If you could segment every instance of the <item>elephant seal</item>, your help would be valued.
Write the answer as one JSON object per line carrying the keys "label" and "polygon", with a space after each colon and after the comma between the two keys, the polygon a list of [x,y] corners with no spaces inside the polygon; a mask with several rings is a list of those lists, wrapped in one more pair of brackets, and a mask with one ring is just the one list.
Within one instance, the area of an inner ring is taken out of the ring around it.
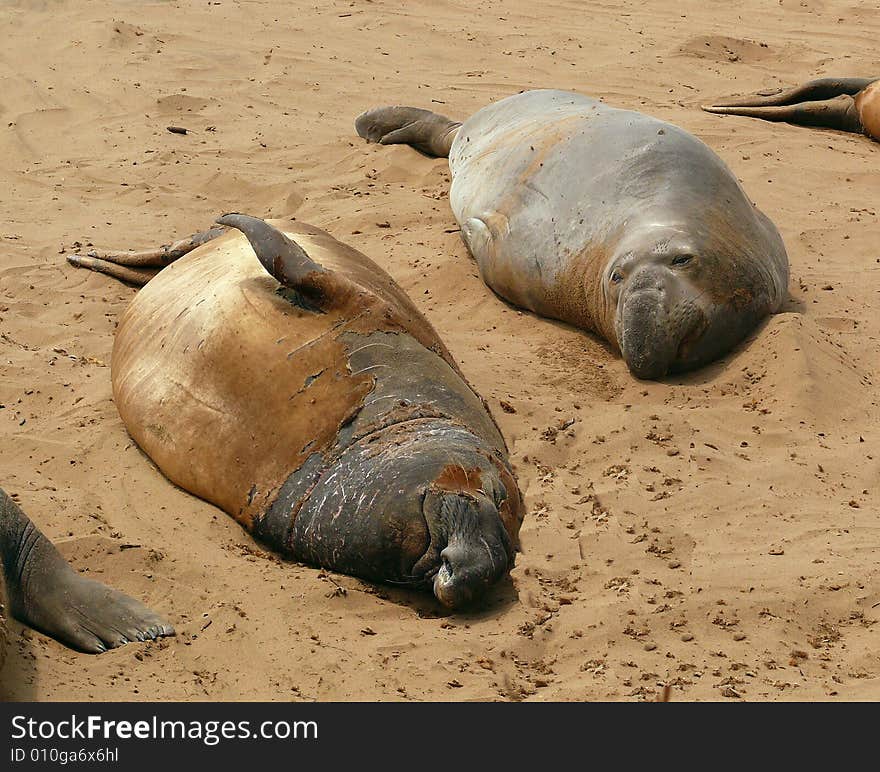
{"label": "elephant seal", "polygon": [[821,78],[791,89],[772,92],[761,92],[755,96],[702,107],[706,112],[727,115],[737,115],[807,126],[829,128],[863,134],[880,142],[880,78]]}
{"label": "elephant seal", "polygon": [[[142,271],[168,264],[135,297],[118,324],[111,365],[114,400],[129,433],[172,482],[223,509],[261,541],[296,560],[377,581],[429,588],[444,605],[458,609],[510,572],[517,548],[524,503],[507,459],[507,447],[483,400],[468,385],[437,333],[393,280],[367,257],[315,227],[289,220],[267,221],[233,213],[217,220],[235,231],[203,234],[159,250],[112,256],[71,256],[70,261],[144,284]],[[174,250],[187,254],[172,263]]]}
{"label": "elephant seal", "polygon": [[5,605],[16,619],[72,648],[89,653],[99,653],[132,641],[141,641],[175,633],[172,625],[138,601],[101,583],[78,574],[10,497],[0,488],[0,669],[4,661],[7,632],[3,611]]}
{"label": "elephant seal", "polygon": [[640,113],[612,108],[584,96],[556,90],[538,90],[518,94],[481,109],[462,124],[417,108],[386,107],[370,110],[355,120],[359,135],[373,142],[410,144],[428,154],[448,155],[452,178],[450,203],[466,244],[478,264],[483,280],[500,296],[517,305],[601,335],[619,351],[636,377],[651,379],[700,366],[724,354],[768,314],[778,311],[787,294],[788,260],[781,237],[772,222],[751,203],[729,168],[704,144],[680,128]]}

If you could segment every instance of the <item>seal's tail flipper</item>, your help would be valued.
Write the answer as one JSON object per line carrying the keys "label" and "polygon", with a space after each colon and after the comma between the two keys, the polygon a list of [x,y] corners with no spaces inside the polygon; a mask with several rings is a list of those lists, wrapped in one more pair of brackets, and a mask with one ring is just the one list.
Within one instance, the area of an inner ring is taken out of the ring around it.
{"label": "seal's tail flipper", "polygon": [[119,252],[106,252],[91,250],[85,255],[74,254],[68,256],[68,262],[73,265],[104,273],[119,279],[142,287],[164,267],[201,245],[225,232],[226,228],[213,228],[167,245],[150,250]]}
{"label": "seal's tail flipper", "polygon": [[757,118],[768,121],[781,122],[805,126],[828,128],[857,133],[862,133],[861,122],[852,97],[844,95],[827,100],[798,103],[790,105],[770,106],[703,106],[704,111],[716,114],[734,115]]}
{"label": "seal's tail flipper", "polygon": [[117,264],[110,260],[97,258],[89,255],[72,254],[67,257],[68,262],[75,266],[106,274],[113,277],[137,286],[143,286],[158,273],[158,269],[138,268],[131,268]]}
{"label": "seal's tail flipper", "polygon": [[811,81],[798,87],[773,93],[760,93],[754,96],[723,102],[709,106],[702,106],[703,110],[711,113],[752,117],[770,121],[785,122],[800,125],[830,128],[860,133],[862,127],[852,96],[858,93],[875,80],[871,78],[824,78]]}
{"label": "seal's tail flipper", "polygon": [[132,641],[141,641],[174,634],[174,628],[156,613],[127,595],[77,573],[7,494],[0,488],[0,582],[4,582],[11,612],[15,618],[68,646],[84,652],[99,653]]}
{"label": "seal's tail flipper", "polygon": [[791,105],[797,103],[827,100],[842,95],[855,95],[873,82],[877,78],[821,78],[791,89],[759,92],[753,96],[718,103],[710,107],[702,108],[711,112],[717,107],[755,107]]}
{"label": "seal's tail flipper", "polygon": [[358,134],[369,141],[384,144],[407,144],[428,155],[438,157],[448,157],[452,143],[461,124],[453,121],[444,116],[424,109],[401,106],[377,107],[362,114],[356,119],[355,126]]}
{"label": "seal's tail flipper", "polygon": [[246,236],[263,267],[281,284],[295,293],[291,300],[307,310],[323,310],[337,298],[343,283],[336,273],[325,269],[309,257],[305,250],[279,230],[260,218],[231,212],[219,218],[216,223],[238,229]]}

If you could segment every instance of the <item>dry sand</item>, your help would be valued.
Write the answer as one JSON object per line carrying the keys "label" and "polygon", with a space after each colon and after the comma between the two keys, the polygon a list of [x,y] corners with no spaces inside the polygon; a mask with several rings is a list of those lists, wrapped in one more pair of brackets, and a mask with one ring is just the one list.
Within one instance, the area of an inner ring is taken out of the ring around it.
{"label": "dry sand", "polygon": [[[79,569],[146,600],[175,620],[179,636],[94,657],[77,654],[12,622],[0,697],[22,700],[553,700],[652,699],[668,683],[674,700],[880,699],[880,645],[878,344],[880,287],[876,145],[864,137],[705,114],[697,106],[717,97],[819,77],[876,75],[880,12],[859,0],[540,2],[406,2],[98,2],[9,0],[3,4],[0,109],[0,362],[0,481]],[[222,512],[170,485],[128,438],[111,399],[109,367],[114,325],[134,290],[111,279],[67,266],[62,255],[81,244],[140,248],[190,234],[229,209],[276,216],[295,213],[365,252],[395,276],[441,333],[469,379],[488,400],[509,442],[528,507],[517,568],[480,612],[445,616],[429,598],[274,560]],[[447,164],[405,148],[368,146],[354,134],[353,119],[363,109],[385,103],[419,104],[461,119],[491,101],[534,86],[571,89],[672,121],[700,137],[722,156],[783,234],[792,261],[791,301],[733,354],[699,372],[660,383],[637,382],[598,339],[506,306],[483,285],[460,239],[447,203]],[[186,137],[166,132],[168,124],[189,128]]]}

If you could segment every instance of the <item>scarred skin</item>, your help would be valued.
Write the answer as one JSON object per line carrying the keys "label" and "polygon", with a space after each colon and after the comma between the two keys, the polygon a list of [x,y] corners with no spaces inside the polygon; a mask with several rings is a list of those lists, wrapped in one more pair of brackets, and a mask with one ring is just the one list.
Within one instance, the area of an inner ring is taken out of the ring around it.
{"label": "scarred skin", "polygon": [[[162,270],[134,299],[119,321],[111,368],[115,403],[130,434],[172,482],[222,508],[267,545],[295,559],[373,580],[433,589],[440,601],[455,609],[480,596],[512,568],[523,511],[522,498],[509,465],[505,443],[484,403],[471,389],[434,330],[390,277],[364,255],[305,223],[230,215],[217,222],[240,229],[212,239]],[[116,268],[100,260],[76,258],[71,261],[108,272]]]}
{"label": "scarred skin", "polygon": [[773,93],[763,92],[753,96],[702,107],[705,111],[718,114],[744,116],[816,127],[829,128],[863,134],[880,142],[880,78],[821,78],[798,87]]}
{"label": "scarred skin", "polygon": [[132,641],[141,641],[175,633],[171,624],[135,599],[75,572],[54,547],[7,494],[0,488],[0,669],[5,655],[7,632],[2,606],[7,606],[13,617],[70,647],[87,653],[99,653]]}
{"label": "scarred skin", "polygon": [[619,351],[636,377],[651,379],[700,366],[725,354],[767,315],[779,309],[787,294],[788,260],[782,241],[773,223],[751,203],[730,170],[707,146],[680,128],[637,112],[615,109],[582,95],[541,89],[518,94],[481,109],[461,125],[417,108],[385,107],[364,112],[355,122],[358,133],[371,141],[407,143],[419,148],[447,147],[452,178],[450,203],[464,240],[478,264],[484,281],[498,294],[517,305],[601,335]]}

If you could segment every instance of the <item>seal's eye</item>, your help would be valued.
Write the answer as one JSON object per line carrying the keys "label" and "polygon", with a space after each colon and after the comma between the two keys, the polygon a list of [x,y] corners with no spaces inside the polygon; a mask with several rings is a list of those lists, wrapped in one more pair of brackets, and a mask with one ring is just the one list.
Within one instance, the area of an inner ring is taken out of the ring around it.
{"label": "seal's eye", "polygon": [[622,281],[623,277],[622,273],[619,270],[615,269],[612,273],[610,277],[610,282],[613,284],[618,284]]}
{"label": "seal's eye", "polygon": [[686,254],[680,254],[673,258],[671,264],[675,266],[681,266],[686,265],[692,261],[694,255]]}

